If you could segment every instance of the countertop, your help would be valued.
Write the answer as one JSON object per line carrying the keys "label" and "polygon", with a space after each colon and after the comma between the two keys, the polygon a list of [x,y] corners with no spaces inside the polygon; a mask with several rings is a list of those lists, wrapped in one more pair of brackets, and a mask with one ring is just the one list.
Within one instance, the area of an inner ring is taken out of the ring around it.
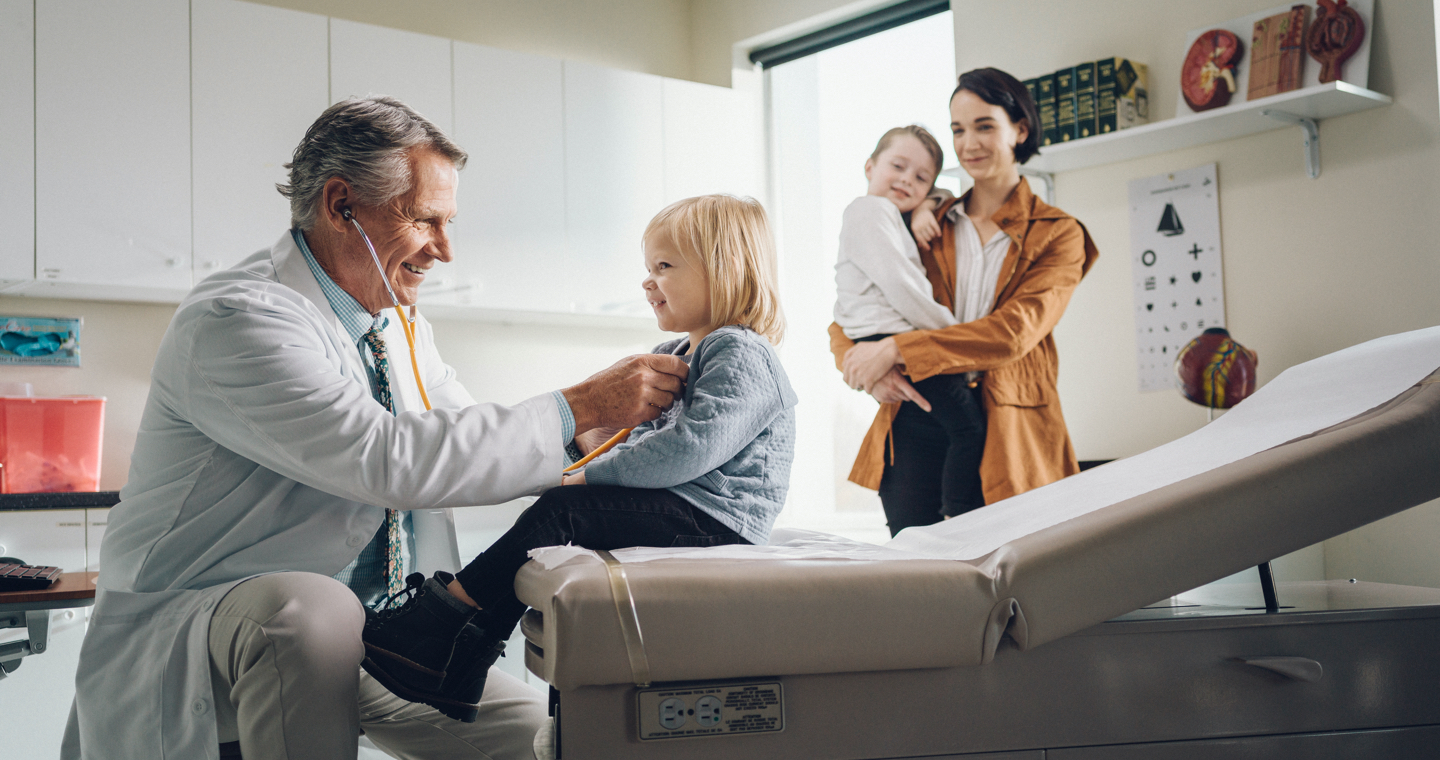
{"label": "countertop", "polygon": [[115,491],[97,492],[26,493],[8,494],[0,494],[0,511],[48,510],[98,508],[112,507],[119,502],[119,493]]}

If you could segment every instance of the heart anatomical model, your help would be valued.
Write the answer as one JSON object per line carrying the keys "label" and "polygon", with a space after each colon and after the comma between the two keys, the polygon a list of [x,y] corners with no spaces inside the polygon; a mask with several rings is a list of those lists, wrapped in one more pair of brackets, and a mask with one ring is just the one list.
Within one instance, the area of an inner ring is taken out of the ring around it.
{"label": "heart anatomical model", "polygon": [[1234,340],[1224,328],[1210,328],[1189,342],[1178,354],[1174,365],[1183,395],[1194,403],[1211,408],[1229,409],[1255,391],[1257,355]]}
{"label": "heart anatomical model", "polygon": [[1226,105],[1237,88],[1233,72],[1243,53],[1242,43],[1234,33],[1218,29],[1204,32],[1194,43],[1187,54],[1181,73],[1181,88],[1184,99],[1191,109],[1198,112]]}
{"label": "heart anatomical model", "polygon": [[1316,18],[1307,35],[1306,41],[1309,54],[1321,63],[1322,68],[1319,77],[1320,83],[1328,83],[1341,78],[1341,65],[1357,51],[1364,39],[1365,25],[1360,15],[1343,0],[1319,0]]}

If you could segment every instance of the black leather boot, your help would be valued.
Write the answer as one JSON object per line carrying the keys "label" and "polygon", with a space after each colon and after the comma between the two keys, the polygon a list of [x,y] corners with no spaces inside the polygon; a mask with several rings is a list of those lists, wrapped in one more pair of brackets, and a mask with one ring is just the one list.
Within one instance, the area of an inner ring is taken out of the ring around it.
{"label": "black leather boot", "polygon": [[[448,592],[445,587],[454,579],[449,573],[438,572],[428,580],[417,572],[407,577],[406,600],[402,605],[375,611],[368,610],[362,636],[365,648],[364,669],[393,693],[410,701],[427,702],[427,698],[438,696],[445,682],[456,639],[477,611]],[[392,605],[399,593],[385,601]]]}

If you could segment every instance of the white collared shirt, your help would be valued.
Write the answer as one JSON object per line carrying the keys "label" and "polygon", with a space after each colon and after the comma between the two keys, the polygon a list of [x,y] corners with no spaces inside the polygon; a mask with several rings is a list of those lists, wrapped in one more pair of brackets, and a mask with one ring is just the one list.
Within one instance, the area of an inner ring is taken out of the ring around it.
{"label": "white collared shirt", "polygon": [[986,316],[993,310],[999,274],[1009,248],[1010,239],[1003,230],[999,231],[988,241],[982,244],[976,227],[958,202],[949,212],[953,222],[956,247],[956,279],[954,313],[960,323],[971,322]]}

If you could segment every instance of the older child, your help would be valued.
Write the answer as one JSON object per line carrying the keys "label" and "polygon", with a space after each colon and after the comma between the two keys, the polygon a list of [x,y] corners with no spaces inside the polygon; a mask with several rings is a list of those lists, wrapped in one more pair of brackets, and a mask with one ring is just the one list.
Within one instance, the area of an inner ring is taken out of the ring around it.
{"label": "older child", "polygon": [[[914,330],[936,330],[960,323],[956,313],[936,302],[910,230],[911,211],[923,216],[930,210],[923,205],[944,160],[938,141],[923,128],[914,125],[887,130],[865,165],[868,193],[852,202],[844,216],[836,268],[837,296],[835,321],[851,341],[875,341]],[[919,478],[890,478],[882,481],[880,491],[892,535],[911,525],[928,523],[984,505],[978,471],[985,439],[985,419],[973,390],[973,380],[963,375],[938,375],[913,384],[921,399],[913,402],[929,414],[922,419],[907,415],[896,419],[891,428],[917,424],[937,431],[931,444],[944,452],[941,470]],[[917,228],[926,223],[934,227],[933,216],[914,220]]]}
{"label": "older child", "polygon": [[449,717],[474,722],[487,674],[526,607],[514,594],[514,578],[533,548],[571,543],[600,551],[633,546],[704,546],[766,542],[786,496],[794,443],[796,398],[772,345],[781,339],[785,325],[777,296],[774,245],[763,208],[754,200],[714,194],[676,202],[652,219],[643,237],[646,276],[642,284],[662,330],[687,334],[657,346],[655,352],[686,356],[690,371],[683,397],[657,419],[634,428],[628,439],[540,497],[505,535],[453,577],[441,571],[428,580],[412,574],[404,605],[368,615],[364,631],[366,670],[397,695],[434,706]]}

